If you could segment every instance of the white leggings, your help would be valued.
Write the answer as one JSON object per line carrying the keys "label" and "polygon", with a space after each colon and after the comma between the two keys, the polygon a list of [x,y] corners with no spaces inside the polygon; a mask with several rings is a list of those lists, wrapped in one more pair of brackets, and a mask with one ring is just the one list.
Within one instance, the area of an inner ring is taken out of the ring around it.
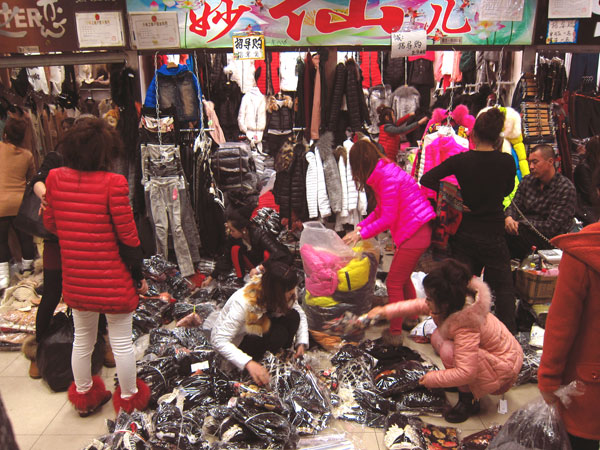
{"label": "white leggings", "polygon": [[[132,339],[132,312],[123,314],[106,314],[110,342],[115,359],[119,384],[121,388],[121,397],[126,398],[137,393],[136,380],[136,365]],[[75,328],[75,334],[72,355],[72,369],[78,393],[84,393],[90,390],[92,386],[91,358],[97,338],[99,313],[87,311],[80,311],[72,309]]]}

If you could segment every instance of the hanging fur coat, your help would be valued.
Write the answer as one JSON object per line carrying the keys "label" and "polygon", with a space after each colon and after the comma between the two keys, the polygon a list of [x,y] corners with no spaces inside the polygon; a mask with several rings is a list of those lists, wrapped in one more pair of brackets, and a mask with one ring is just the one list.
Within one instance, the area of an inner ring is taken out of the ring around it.
{"label": "hanging fur coat", "polygon": [[276,157],[275,162],[276,177],[273,192],[276,202],[280,207],[280,218],[292,220],[294,216],[303,221],[308,220],[308,212],[306,190],[306,179],[308,163],[305,157],[306,147],[301,143],[296,144],[290,139],[283,144]]}

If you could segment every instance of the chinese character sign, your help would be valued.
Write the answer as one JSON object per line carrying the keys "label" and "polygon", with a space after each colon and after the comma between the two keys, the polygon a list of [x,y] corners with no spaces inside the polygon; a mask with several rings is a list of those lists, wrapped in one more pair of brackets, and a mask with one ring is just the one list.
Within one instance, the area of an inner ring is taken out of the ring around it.
{"label": "chinese character sign", "polygon": [[252,35],[244,34],[241,34],[233,36],[233,56],[235,60],[265,60],[265,42],[264,35],[250,34]]}
{"label": "chinese character sign", "polygon": [[548,29],[546,41],[547,44],[554,44],[577,43],[577,34],[579,22],[578,20],[548,20]]}
{"label": "chinese character sign", "polygon": [[421,55],[425,53],[427,44],[427,34],[423,28],[422,30],[406,31],[401,31],[391,34],[391,57],[394,58]]}
{"label": "chinese character sign", "polygon": [[480,45],[522,45],[531,44],[535,17],[536,0],[518,0],[523,4],[521,21],[502,21],[482,20],[486,0],[193,0],[158,1],[154,0],[127,0],[128,12],[173,11],[178,13],[182,46],[187,48],[210,47],[230,47],[232,38],[239,33],[259,33],[265,35],[265,45],[275,46],[386,45],[390,40],[391,34],[400,30],[405,24],[410,23],[426,30],[428,45],[445,44]]}

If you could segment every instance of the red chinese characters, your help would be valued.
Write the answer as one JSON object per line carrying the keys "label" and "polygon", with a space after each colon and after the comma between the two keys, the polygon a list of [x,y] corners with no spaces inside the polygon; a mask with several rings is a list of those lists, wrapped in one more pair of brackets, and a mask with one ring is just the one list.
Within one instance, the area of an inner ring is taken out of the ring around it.
{"label": "red chinese characters", "polygon": [[[205,38],[208,32],[211,28],[211,23],[216,25],[222,22],[226,25],[223,30],[208,41],[209,42],[219,39],[229,33],[235,26],[244,13],[252,9],[245,5],[241,5],[233,9],[233,0],[222,0],[214,9],[205,1],[200,17],[192,10],[190,10],[190,18],[191,22],[189,30]],[[225,4],[225,11],[221,11],[220,7]]]}
{"label": "red chinese characters", "polygon": [[381,18],[370,19],[365,17],[365,11],[368,0],[351,0],[349,4],[348,13],[344,14],[340,12],[329,9],[322,9],[317,12],[315,22],[315,28],[322,33],[330,33],[345,29],[366,27],[379,26],[388,33],[394,32],[401,28],[404,20],[404,9],[393,6],[384,6],[378,7],[382,14]]}
{"label": "red chinese characters", "polygon": [[287,33],[289,37],[297,41],[301,39],[302,26],[306,11],[303,11],[299,14],[294,13],[295,10],[310,2],[308,0],[285,0],[280,3],[270,8],[269,11],[270,15],[275,19],[279,19],[283,17],[288,17],[289,21],[287,29]]}
{"label": "red chinese characters", "polygon": [[464,19],[464,24],[459,28],[449,28],[448,23],[451,13],[456,5],[456,0],[446,0],[445,12],[443,6],[433,3],[430,5],[434,12],[434,16],[426,31],[428,35],[435,29],[438,28],[438,23],[443,11],[444,11],[441,28],[442,32],[448,34],[456,34],[469,33],[472,29],[467,19]]}

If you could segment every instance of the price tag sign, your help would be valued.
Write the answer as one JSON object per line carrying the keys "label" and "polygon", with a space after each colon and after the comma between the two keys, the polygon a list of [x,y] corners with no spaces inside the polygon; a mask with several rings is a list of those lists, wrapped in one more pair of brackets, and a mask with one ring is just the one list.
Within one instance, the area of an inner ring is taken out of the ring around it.
{"label": "price tag sign", "polygon": [[265,60],[265,40],[263,34],[251,33],[245,33],[241,34],[233,35],[233,54],[234,60]]}
{"label": "price tag sign", "polygon": [[547,44],[576,44],[579,21],[577,20],[548,20],[548,29],[546,41]]}
{"label": "price tag sign", "polygon": [[391,57],[394,58],[420,55],[425,54],[427,45],[427,34],[425,30],[417,30],[413,31],[401,31],[391,34]]}
{"label": "price tag sign", "polygon": [[130,31],[134,48],[139,49],[180,48],[180,39],[178,19],[176,12],[157,12],[155,13],[129,13]]}
{"label": "price tag sign", "polygon": [[106,47],[120,47],[125,46],[122,20],[120,10],[113,12],[83,13],[76,13],[76,26],[79,43],[79,48]]}

